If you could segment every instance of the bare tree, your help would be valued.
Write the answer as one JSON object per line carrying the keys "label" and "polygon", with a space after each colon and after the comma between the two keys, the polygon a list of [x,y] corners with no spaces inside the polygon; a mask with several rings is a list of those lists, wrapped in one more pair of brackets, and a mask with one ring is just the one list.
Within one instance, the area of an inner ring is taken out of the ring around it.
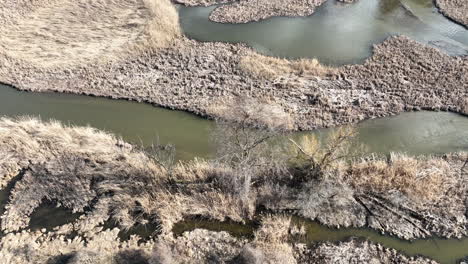
{"label": "bare tree", "polygon": [[339,161],[351,158],[364,151],[364,147],[358,144],[353,140],[357,135],[357,130],[353,127],[344,127],[336,130],[329,135],[324,144],[319,141],[316,136],[311,134],[303,136],[298,142],[293,139],[289,139],[293,146],[293,151],[294,161],[305,169],[308,177],[313,177],[322,178],[326,177],[325,172],[332,167]]}
{"label": "bare tree", "polygon": [[238,195],[243,199],[250,199],[249,195],[251,186],[262,172],[266,170],[271,171],[284,169],[284,162],[287,158],[279,158],[286,153],[278,148],[279,139],[290,128],[292,123],[290,117],[282,108],[275,104],[270,102],[259,102],[255,100],[242,98],[228,103],[217,108],[218,115],[224,117],[216,120],[216,128],[213,134],[213,139],[217,147],[217,162],[223,163],[228,165],[234,169],[235,175],[230,179],[222,179],[224,185],[228,184],[227,188]]}

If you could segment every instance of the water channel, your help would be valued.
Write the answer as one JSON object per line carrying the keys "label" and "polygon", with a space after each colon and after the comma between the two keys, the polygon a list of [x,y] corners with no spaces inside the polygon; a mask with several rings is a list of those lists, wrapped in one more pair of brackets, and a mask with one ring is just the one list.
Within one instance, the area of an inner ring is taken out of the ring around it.
{"label": "water channel", "polygon": [[[295,18],[276,17],[253,23],[233,25],[210,22],[208,16],[215,7],[178,7],[184,32],[190,37],[202,41],[244,42],[264,54],[290,58],[307,57],[318,58],[322,63],[336,65],[360,63],[372,54],[372,45],[380,42],[391,35],[404,34],[416,40],[433,45],[443,43],[444,47],[450,46],[452,50],[468,50],[468,30],[450,21],[438,13],[431,0],[360,0],[353,4],[339,4],[334,0],[330,0],[318,8],[314,16]],[[39,117],[44,120],[55,119],[71,125],[88,125],[114,133],[129,142],[146,146],[156,143],[176,145],[178,159],[187,160],[196,157],[213,158],[214,148],[210,142],[210,134],[214,127],[214,123],[184,112],[167,110],[149,105],[127,101],[66,94],[46,93],[25,93],[4,85],[0,85],[0,116],[12,117],[26,115]],[[393,117],[364,121],[357,125],[359,135],[357,140],[367,146],[368,151],[386,155],[391,152],[403,152],[413,155],[426,155],[468,150],[468,118],[453,113],[421,111],[403,114]],[[408,255],[424,255],[443,263],[454,263],[468,254],[468,239],[427,239],[408,242],[367,229],[332,229],[307,220],[294,219],[306,226],[307,232],[304,242],[331,241],[340,241],[352,236],[364,238],[401,251]],[[203,228],[219,231],[224,230],[238,236],[252,236],[253,226],[208,221],[189,220],[176,225],[175,232],[179,233],[196,228]],[[52,228],[57,223],[47,221],[48,218],[73,219],[77,216],[69,215],[66,211],[47,205],[36,210],[31,221],[31,229]],[[1,212],[8,197],[10,186],[0,191]],[[321,137],[330,133],[334,129],[322,129],[311,132]]]}
{"label": "water channel", "polygon": [[[214,147],[210,142],[210,135],[214,125],[212,121],[206,120],[185,112],[168,110],[145,104],[128,101],[59,93],[35,93],[23,92],[4,85],[0,85],[0,116],[7,116],[11,117],[26,115],[39,117],[44,120],[55,119],[67,124],[83,126],[89,125],[115,134],[132,143],[148,146],[154,143],[169,144],[175,145],[179,159],[191,159],[195,157],[214,157]],[[437,154],[460,151],[468,151],[468,118],[454,113],[421,111],[417,112],[404,113],[394,117],[374,119],[361,122],[356,126],[359,133],[357,140],[366,146],[369,152],[386,155],[392,152],[404,152],[412,155]],[[321,129],[311,132],[300,132],[301,134],[308,133],[314,133],[320,137],[324,137],[334,129]]]}
{"label": "water channel", "polygon": [[468,30],[461,26],[452,22],[439,13],[431,0],[360,0],[353,4],[343,4],[333,0],[329,0],[319,7],[313,15],[306,17],[274,17],[262,21],[244,24],[225,24],[212,22],[208,19],[209,15],[216,7],[179,7],[180,21],[185,34],[189,37],[201,41],[217,41],[237,43],[245,43],[263,54],[281,57],[294,58],[304,57],[317,58],[320,62],[330,65],[337,65],[361,63],[372,54],[372,45],[383,41],[391,35],[405,35],[420,42],[451,47],[449,51],[464,50],[468,55]]}

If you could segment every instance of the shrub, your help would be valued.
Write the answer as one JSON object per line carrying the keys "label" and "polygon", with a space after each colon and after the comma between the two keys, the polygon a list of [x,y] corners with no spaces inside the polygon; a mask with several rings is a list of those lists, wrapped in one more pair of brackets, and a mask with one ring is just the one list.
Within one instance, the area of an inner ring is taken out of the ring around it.
{"label": "shrub", "polygon": [[321,76],[329,74],[334,71],[332,68],[321,65],[317,59],[308,59],[290,60],[266,56],[255,53],[250,53],[249,55],[242,57],[239,65],[242,70],[253,75],[261,78],[272,79],[282,76],[287,76],[291,75],[295,76],[299,75],[304,76]]}

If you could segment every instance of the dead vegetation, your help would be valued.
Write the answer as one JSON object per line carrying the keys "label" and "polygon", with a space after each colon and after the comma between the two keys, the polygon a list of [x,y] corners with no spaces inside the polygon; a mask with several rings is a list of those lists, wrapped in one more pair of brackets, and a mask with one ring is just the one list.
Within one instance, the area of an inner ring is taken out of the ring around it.
{"label": "dead vegetation", "polygon": [[169,0],[143,0],[151,15],[151,19],[147,25],[145,30],[148,35],[148,38],[143,40],[143,44],[140,44],[143,49],[155,49],[169,47],[170,44],[182,36],[181,28],[180,28],[178,12]]}
{"label": "dead vegetation", "polygon": [[357,133],[356,129],[353,127],[343,127],[336,130],[325,139],[324,142],[320,142],[317,137],[311,134],[302,136],[298,142],[293,139],[289,139],[292,144],[290,156],[292,162],[301,168],[309,179],[314,178],[318,178],[325,181],[327,177],[331,177],[340,166],[343,167],[343,162],[350,159],[355,156],[362,155],[364,147],[356,145],[353,141]]}
{"label": "dead vegetation", "polygon": [[251,53],[242,57],[239,63],[240,68],[247,73],[259,78],[272,79],[283,76],[300,76],[304,77],[323,76],[334,73],[335,69],[320,64],[320,62],[316,59],[305,59],[291,60],[272,57],[261,55],[257,53]]}
{"label": "dead vegetation", "polygon": [[[124,261],[134,255],[145,259],[169,259],[179,253],[190,257],[190,249],[175,248],[170,239],[173,225],[187,217],[199,217],[221,221],[230,220],[241,223],[256,218],[258,208],[273,210],[295,209],[301,215],[335,226],[367,226],[399,235],[402,228],[408,237],[425,236],[436,230],[442,234],[460,234],[464,222],[459,213],[463,203],[454,203],[455,208],[442,206],[447,198],[462,199],[467,191],[460,175],[461,164],[466,161],[466,156],[438,158],[413,158],[395,154],[387,161],[369,158],[360,160],[352,160],[352,141],[355,131],[350,128],[340,129],[323,143],[308,135],[301,140],[291,140],[289,152],[282,144],[280,138],[286,136],[282,129],[290,122],[283,111],[267,112],[270,108],[255,101],[233,102],[232,120],[218,120],[219,126],[214,141],[218,143],[218,159],[207,161],[197,160],[167,166],[157,151],[166,149],[158,145],[149,154],[120,140],[109,134],[94,129],[64,126],[56,122],[42,122],[32,118],[0,119],[0,156],[9,157],[0,163],[0,179],[6,184],[18,170],[25,173],[12,190],[2,221],[2,229],[8,234],[1,242],[6,243],[2,254],[12,254],[13,248],[24,247],[7,239],[19,239],[17,231],[27,229],[31,213],[45,200],[83,214],[78,220],[54,229],[51,233],[59,236],[68,235],[72,232],[81,236],[107,235],[101,232],[103,222],[115,223],[120,229],[129,230],[134,227],[154,228],[151,238],[157,235],[168,245],[152,258],[152,241],[141,248],[137,238],[126,242],[118,241],[111,248],[103,249],[104,245],[83,244],[79,237],[71,242],[53,242],[75,262],[94,256],[100,260]],[[263,217],[261,226],[249,243],[233,240],[235,245],[227,255],[218,252],[216,257],[229,260],[235,256],[246,263],[296,263],[296,253],[289,240],[304,230],[292,224],[288,216],[268,216]],[[55,239],[39,233],[32,243],[46,243]],[[248,120],[263,119],[256,124],[278,124],[274,127],[266,125],[251,129]],[[427,219],[413,216],[419,210],[432,216]],[[384,218],[398,218],[385,226],[381,224]],[[54,255],[42,250],[37,256],[48,258]],[[412,215],[406,215],[402,208],[412,208]],[[94,246],[109,253],[90,250]],[[208,257],[204,248],[201,258]]]}
{"label": "dead vegetation", "polygon": [[290,217],[278,215],[279,216],[265,215],[262,219],[260,228],[255,232],[253,241],[250,243],[245,245],[237,258],[238,263],[247,264],[255,264],[266,263],[270,264],[279,263],[284,263],[293,264],[297,263],[291,243],[289,242],[292,225]]}
{"label": "dead vegetation", "polygon": [[76,64],[103,63],[123,57],[137,50],[144,51],[167,47],[177,38],[181,36],[177,12],[169,0],[100,0],[96,1],[84,0],[73,1],[69,0],[57,0],[53,1],[41,1],[33,5],[27,4],[15,6],[21,10],[28,10],[16,17],[15,23],[0,26],[0,32],[3,36],[0,42],[0,51],[11,58],[24,60],[40,67],[53,67],[66,65],[69,67]]}
{"label": "dead vegetation", "polygon": [[427,201],[435,201],[442,198],[450,186],[453,186],[456,180],[448,162],[441,158],[419,159],[400,154],[392,154],[388,161],[380,159],[368,160],[352,163],[346,173],[346,179],[354,188],[364,190],[373,190],[374,192],[383,193],[396,190],[406,194],[411,197],[416,201],[421,199]]}

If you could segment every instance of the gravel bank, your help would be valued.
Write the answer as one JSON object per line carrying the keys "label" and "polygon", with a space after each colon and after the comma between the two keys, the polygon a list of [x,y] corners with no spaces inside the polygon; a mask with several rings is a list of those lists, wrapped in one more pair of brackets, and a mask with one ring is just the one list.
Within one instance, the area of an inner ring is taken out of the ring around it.
{"label": "gravel bank", "polygon": [[325,2],[327,0],[285,0],[281,1],[261,0],[240,0],[242,1],[227,5],[223,5],[217,8],[210,14],[209,19],[215,22],[224,23],[244,23],[253,22],[269,18],[275,16],[308,16],[313,14],[316,8]]}
{"label": "gravel bank", "polygon": [[435,0],[435,3],[441,12],[442,13],[446,16],[454,21],[458,22],[459,24],[464,25],[468,30],[468,2],[464,0]]}

